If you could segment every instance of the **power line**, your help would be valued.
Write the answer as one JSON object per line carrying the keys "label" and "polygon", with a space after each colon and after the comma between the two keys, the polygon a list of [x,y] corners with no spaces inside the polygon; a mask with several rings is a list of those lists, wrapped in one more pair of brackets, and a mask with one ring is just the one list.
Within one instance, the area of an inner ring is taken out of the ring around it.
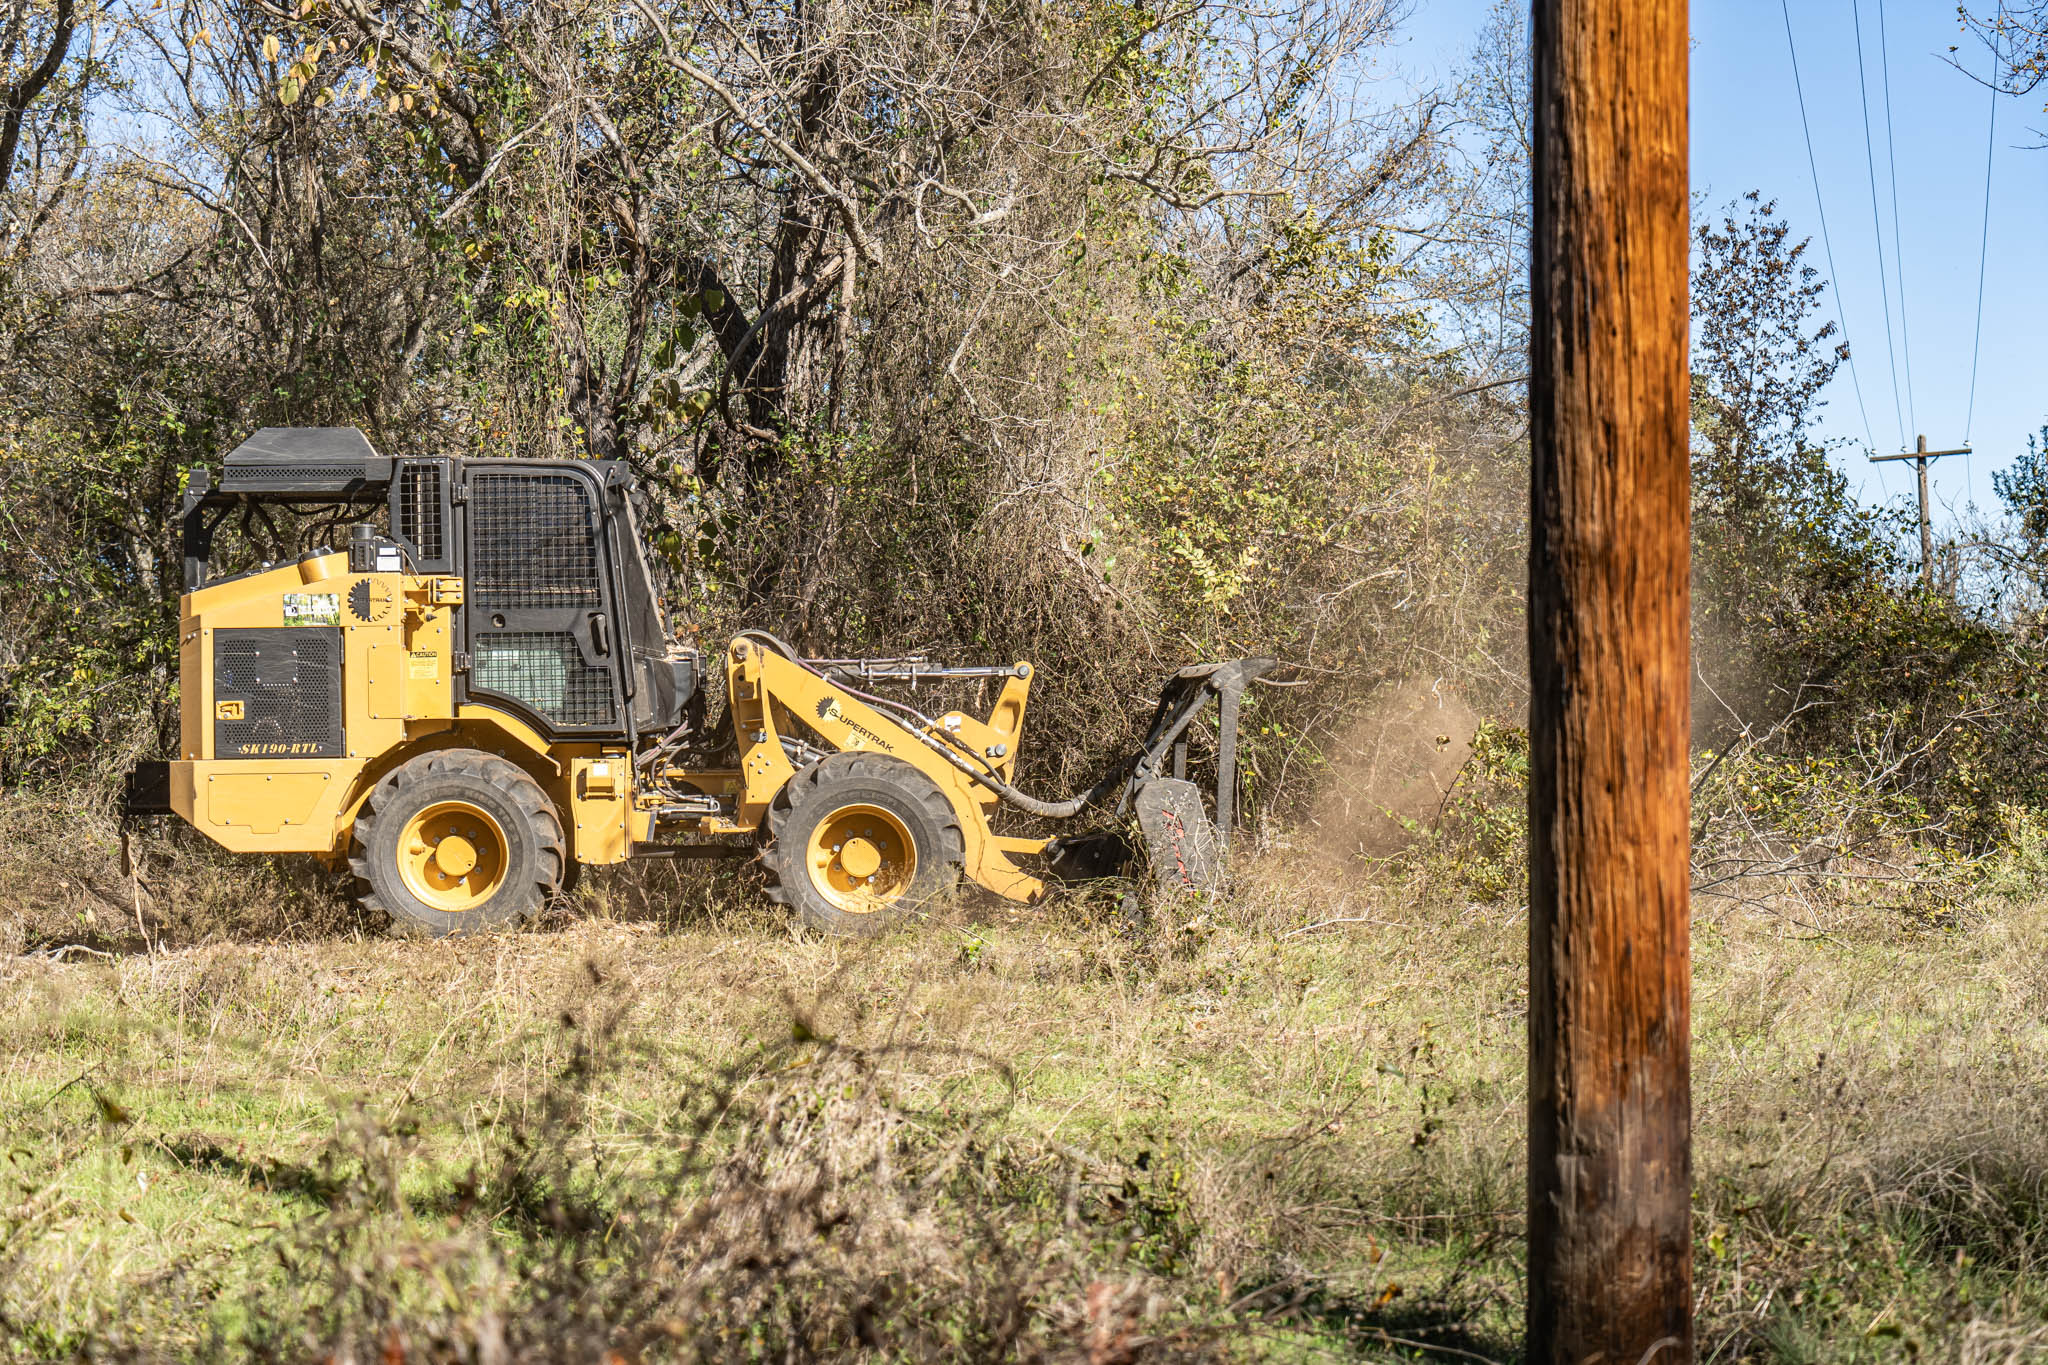
{"label": "power line", "polygon": [[1839,275],[1833,254],[1821,184],[1819,178],[1791,21],[1789,15],[1789,0],[1781,0],[1781,4],[1809,164],[1830,275],[1829,284],[1835,293],[1852,385],[1865,430],[1867,446],[1874,451],[1875,442],[1856,366],[1846,314],[1846,304],[1839,285]]}
{"label": "power line", "polygon": [[1916,408],[1910,349],[1911,332],[1904,281],[1903,258],[1904,252],[1898,204],[1896,163],[1891,96],[1889,81],[1888,36],[1884,0],[1878,0],[1879,36],[1887,145],[1888,169],[1894,225],[1893,243],[1894,249],[1893,262],[1900,302],[1900,345],[1904,361],[1906,388],[1906,407],[1912,431],[1919,431]]}
{"label": "power line", "polygon": [[1991,201],[1993,158],[2000,63],[1997,49],[1993,48],[1992,78],[1989,83],[1990,107],[1987,122],[1987,142],[1985,162],[1985,186],[1982,225],[1980,233],[1980,263],[1971,377],[1964,443],[1968,446],[1974,418],[1974,404],[1981,351],[1983,304],[1984,300],[1986,265],[1988,258],[1988,232]]}
{"label": "power line", "polygon": [[1890,310],[1890,283],[1885,261],[1885,252],[1875,175],[1874,150],[1867,87],[1867,69],[1860,23],[1860,0],[1851,0],[1866,149],[1866,163],[1878,260],[1880,288],[1887,338],[1887,349],[1901,449],[1905,448],[1905,422],[1899,387],[1899,371],[1896,338]]}

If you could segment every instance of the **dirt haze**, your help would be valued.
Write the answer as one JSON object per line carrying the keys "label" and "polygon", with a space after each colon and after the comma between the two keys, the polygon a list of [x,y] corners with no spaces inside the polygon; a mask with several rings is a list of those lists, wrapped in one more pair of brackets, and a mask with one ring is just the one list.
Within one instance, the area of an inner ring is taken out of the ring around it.
{"label": "dirt haze", "polygon": [[1374,700],[1344,734],[1331,753],[1333,776],[1310,812],[1308,845],[1331,857],[1386,857],[1406,846],[1435,819],[1457,775],[1470,756],[1480,716],[1442,679],[1411,678],[1389,689]]}

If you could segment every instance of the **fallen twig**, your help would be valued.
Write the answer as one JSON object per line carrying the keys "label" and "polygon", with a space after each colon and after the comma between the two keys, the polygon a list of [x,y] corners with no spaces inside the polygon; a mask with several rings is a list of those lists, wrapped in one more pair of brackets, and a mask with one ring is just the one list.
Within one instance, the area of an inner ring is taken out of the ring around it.
{"label": "fallen twig", "polygon": [[37,1106],[38,1110],[45,1109],[65,1092],[82,1081],[101,1066],[101,1062],[94,1062],[61,1086],[54,1090]]}
{"label": "fallen twig", "polygon": [[1284,939],[1318,929],[1346,924],[1368,924],[1397,929],[1407,927],[1396,923],[1369,917],[1340,917],[1321,921],[1291,930],[1280,936]]}
{"label": "fallen twig", "polygon": [[1442,1353],[1463,1359],[1480,1362],[1484,1365],[1499,1365],[1490,1358],[1460,1348],[1393,1336],[1381,1330],[1375,1333],[1375,1340],[1380,1343]]}
{"label": "fallen twig", "polygon": [[111,960],[116,956],[112,953],[80,944],[70,944],[57,947],[44,948],[35,950],[26,955],[53,961],[63,961],[70,953],[84,953]]}

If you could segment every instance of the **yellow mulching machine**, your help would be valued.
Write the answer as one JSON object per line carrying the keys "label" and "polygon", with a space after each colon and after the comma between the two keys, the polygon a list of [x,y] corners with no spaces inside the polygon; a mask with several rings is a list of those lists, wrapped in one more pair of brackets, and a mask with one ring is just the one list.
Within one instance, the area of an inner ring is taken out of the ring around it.
{"label": "yellow mulching machine", "polygon": [[[265,428],[227,456],[218,482],[194,470],[184,499],[179,752],[129,775],[128,816],[176,815],[234,852],[312,854],[353,870],[360,899],[406,930],[444,936],[517,921],[568,887],[578,866],[664,856],[757,855],[767,868],[770,896],[822,931],[859,934],[934,903],[966,878],[1010,901],[1036,902],[1048,879],[1119,872],[1132,850],[1115,832],[1055,839],[998,834],[993,818],[1004,807],[1059,821],[1097,805],[1137,819],[1155,873],[1168,882],[1206,889],[1219,878],[1237,806],[1236,724],[1241,694],[1272,662],[1252,658],[1184,669],[1166,684],[1144,746],[1077,798],[1037,801],[1013,785],[1033,673],[1030,663],[944,667],[921,659],[808,659],[768,632],[744,631],[723,652],[725,719],[708,722],[704,654],[669,635],[637,526],[631,473],[619,462],[380,456],[354,428]],[[966,681],[999,688],[988,715],[925,714],[889,690]],[[1190,726],[1213,699],[1220,704],[1213,808],[1186,776]],[[247,548],[267,539],[279,558],[218,577],[211,561],[223,526]],[[283,546],[286,517],[306,542],[349,528],[344,546]]]}

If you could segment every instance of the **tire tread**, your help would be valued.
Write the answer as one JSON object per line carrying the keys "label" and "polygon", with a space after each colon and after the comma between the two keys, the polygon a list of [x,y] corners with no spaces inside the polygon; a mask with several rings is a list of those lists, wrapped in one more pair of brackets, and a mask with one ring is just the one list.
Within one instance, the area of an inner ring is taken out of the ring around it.
{"label": "tire tread", "polygon": [[[791,818],[818,792],[843,783],[864,783],[894,788],[904,797],[921,807],[939,834],[940,883],[925,899],[937,899],[957,886],[964,857],[965,841],[957,812],[942,790],[927,776],[900,759],[841,752],[813,763],[793,776],[770,804],[767,820],[769,838],[759,856],[766,873],[765,895],[771,902],[795,912],[805,923],[830,933],[873,932],[872,927],[848,928],[834,912],[815,905],[800,871],[783,866],[785,835],[792,833]],[[877,914],[875,928],[887,916]]]}
{"label": "tire tread", "polygon": [[356,901],[366,910],[386,915],[397,932],[432,932],[386,900],[372,876],[371,852],[382,818],[401,818],[407,792],[426,782],[466,778],[498,790],[524,819],[536,845],[536,888],[540,906],[561,895],[568,867],[568,848],[560,814],[536,779],[508,759],[471,749],[440,749],[401,763],[376,784],[355,820],[348,861],[356,886]]}

